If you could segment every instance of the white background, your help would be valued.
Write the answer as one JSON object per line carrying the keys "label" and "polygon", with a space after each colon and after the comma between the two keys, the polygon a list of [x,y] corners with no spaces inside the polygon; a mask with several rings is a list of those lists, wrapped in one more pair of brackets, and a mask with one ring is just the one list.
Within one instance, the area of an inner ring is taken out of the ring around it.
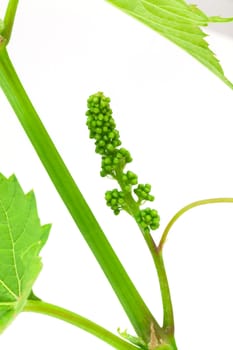
{"label": "white background", "polygon": [[[195,200],[212,197],[233,196],[233,154],[232,91],[210,72],[174,45],[102,0],[77,1],[73,0],[36,0],[20,2],[9,52],[21,79],[40,116],[89,204],[139,290],[159,321],[161,320],[161,308],[155,271],[150,257],[135,224],[123,212],[117,219],[104,204],[104,191],[115,187],[114,182],[99,177],[100,157],[94,154],[94,147],[85,125],[86,98],[95,91],[102,91],[112,99],[112,106],[124,146],[130,150],[135,160],[129,167],[138,174],[140,182],[151,182],[156,199],[155,205],[161,216],[161,228],[154,234],[156,241],[171,217],[183,206]],[[25,192],[34,189],[42,223],[52,222],[53,226],[49,240],[42,253],[44,268],[35,285],[35,292],[46,301],[55,303],[72,310],[97,322],[114,332],[119,327],[133,331],[115,296],[83,239],[77,230],[5,98],[1,92],[0,97],[0,171],[6,176],[16,174]],[[231,341],[233,304],[232,300],[233,238],[233,205],[219,205],[197,208],[186,214],[177,222],[172,230],[164,252],[173,299],[176,322],[176,336],[179,350],[210,349],[228,348]],[[55,319],[35,314],[21,314],[0,338],[0,347],[6,349],[58,349],[110,349],[104,343],[82,331]],[[233,82],[233,38],[212,31],[209,41],[220,59],[227,75]],[[1,15],[7,1],[1,1]]]}

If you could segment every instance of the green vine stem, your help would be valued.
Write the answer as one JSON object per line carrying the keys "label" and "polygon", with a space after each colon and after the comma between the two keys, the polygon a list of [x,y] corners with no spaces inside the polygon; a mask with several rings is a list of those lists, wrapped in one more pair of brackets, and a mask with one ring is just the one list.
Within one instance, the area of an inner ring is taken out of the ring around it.
{"label": "green vine stem", "polygon": [[4,28],[1,34],[7,42],[9,42],[11,35],[13,27],[15,17],[18,5],[18,0],[10,0],[7,7],[6,13],[4,19]]}
{"label": "green vine stem", "polygon": [[156,327],[157,332],[162,335],[163,331],[159,326],[133,284],[107,239],[69,172],[28,97],[19,79],[11,62],[5,47],[0,47],[0,84],[13,109],[51,179],[66,206],[83,236],[103,270],[137,333],[144,341],[148,342],[150,338],[150,326],[152,322]]}
{"label": "green vine stem", "polygon": [[139,348],[127,342],[104,328],[89,320],[75,313],[60,307],[52,304],[39,301],[33,301],[29,300],[24,307],[23,311],[28,312],[33,312],[43,314],[60,319],[77,327],[82,329],[104,341],[116,349],[121,350],[135,350],[139,349]]}
{"label": "green vine stem", "polygon": [[155,243],[150,233],[146,231],[143,235],[151,254],[157,271],[160,287],[162,299],[163,307],[163,327],[166,332],[169,336],[174,334],[174,321],[173,308],[171,298],[170,290],[167,276],[164,264],[162,253],[158,248]]}
{"label": "green vine stem", "polygon": [[177,212],[169,222],[164,231],[159,244],[158,246],[158,250],[161,252],[165,243],[169,232],[171,228],[174,224],[183,214],[191,209],[202,205],[220,203],[233,203],[233,198],[212,198],[210,199],[206,199],[193,202],[187,205]]}

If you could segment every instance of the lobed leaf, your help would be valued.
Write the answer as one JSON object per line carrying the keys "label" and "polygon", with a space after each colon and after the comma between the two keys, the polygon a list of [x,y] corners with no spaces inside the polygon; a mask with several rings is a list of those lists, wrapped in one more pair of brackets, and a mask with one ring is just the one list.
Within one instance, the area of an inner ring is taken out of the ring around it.
{"label": "lobed leaf", "polygon": [[229,87],[233,88],[233,84],[225,77],[223,70],[215,54],[211,51],[207,42],[205,39],[206,35],[201,29],[202,26],[206,26],[211,22],[226,22],[233,21],[233,17],[229,18],[224,18],[216,16],[209,17],[194,5],[189,5],[183,0],[106,0],[116,6],[128,14],[134,17],[156,31],[182,48],[199,61],[226,83]]}
{"label": "lobed leaf", "polygon": [[42,267],[41,259],[38,254],[46,242],[49,235],[50,225],[41,226],[37,211],[35,198],[33,192],[31,192],[25,195],[22,190],[14,174],[8,179],[0,174],[0,334],[5,329],[22,310],[31,292],[32,287]]}

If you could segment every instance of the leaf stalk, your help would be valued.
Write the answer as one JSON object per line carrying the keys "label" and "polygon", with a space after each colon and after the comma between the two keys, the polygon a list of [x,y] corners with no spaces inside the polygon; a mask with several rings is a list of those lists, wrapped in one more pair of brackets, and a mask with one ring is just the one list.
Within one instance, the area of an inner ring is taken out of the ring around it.
{"label": "leaf stalk", "polygon": [[41,301],[33,301],[29,300],[26,304],[23,310],[25,312],[33,312],[42,314],[57,318],[73,325],[97,337],[110,345],[116,349],[121,350],[135,350],[139,349],[139,348],[127,342],[104,328],[93,322],[75,313],[55,305]]}

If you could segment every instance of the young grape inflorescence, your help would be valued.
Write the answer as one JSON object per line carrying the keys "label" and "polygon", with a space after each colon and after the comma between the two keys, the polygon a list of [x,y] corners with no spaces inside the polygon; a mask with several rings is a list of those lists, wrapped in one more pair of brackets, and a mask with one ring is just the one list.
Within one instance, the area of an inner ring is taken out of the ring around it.
{"label": "young grape inflorescence", "polygon": [[119,214],[121,210],[124,210],[134,217],[143,232],[157,229],[159,226],[159,216],[156,210],[148,208],[141,209],[141,206],[147,201],[153,201],[154,197],[151,193],[151,184],[138,184],[138,178],[136,174],[129,170],[125,172],[125,168],[128,163],[132,162],[132,158],[130,153],[127,149],[120,147],[122,143],[119,132],[116,128],[116,124],[113,118],[110,106],[110,98],[104,96],[102,91],[90,96],[88,100],[88,111],[86,112],[88,129],[90,138],[95,139],[95,149],[96,153],[100,154],[102,158],[100,175],[103,177],[108,176],[114,179],[118,182],[120,189],[114,189],[106,192],[105,197],[107,205],[112,209],[115,215]]}

